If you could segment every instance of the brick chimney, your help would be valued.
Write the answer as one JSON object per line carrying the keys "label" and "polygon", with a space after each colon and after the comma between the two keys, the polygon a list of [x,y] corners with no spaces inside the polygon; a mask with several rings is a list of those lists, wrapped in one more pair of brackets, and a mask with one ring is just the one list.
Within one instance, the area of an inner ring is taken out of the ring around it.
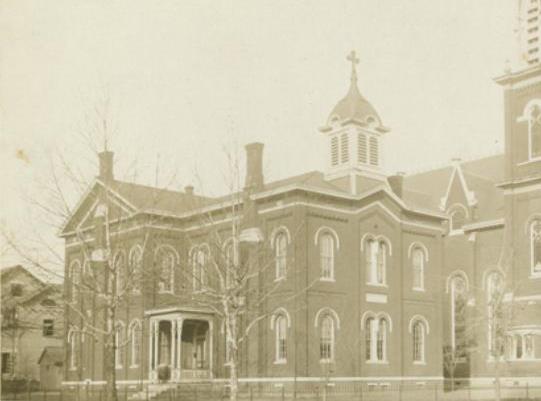
{"label": "brick chimney", "polygon": [[262,188],[264,183],[263,172],[263,149],[264,145],[261,143],[250,143],[245,146],[246,152],[246,170],[245,189],[250,190],[258,190]]}
{"label": "brick chimney", "polygon": [[111,181],[114,179],[113,168],[113,159],[114,153],[110,151],[105,150],[98,154],[99,158],[99,178],[105,181]]}
{"label": "brick chimney", "polygon": [[401,172],[397,172],[395,175],[391,176],[388,177],[388,182],[392,190],[398,197],[402,198],[403,196],[403,181],[405,173]]}

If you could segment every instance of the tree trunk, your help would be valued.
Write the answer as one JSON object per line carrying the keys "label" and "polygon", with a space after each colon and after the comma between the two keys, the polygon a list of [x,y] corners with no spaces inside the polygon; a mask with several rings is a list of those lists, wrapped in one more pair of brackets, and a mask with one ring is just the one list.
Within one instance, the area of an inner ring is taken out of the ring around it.
{"label": "tree trunk", "polygon": [[232,401],[237,401],[238,395],[238,370],[237,372],[238,367],[236,359],[236,357],[232,357],[230,361],[230,376],[229,383],[230,389],[229,400]]}
{"label": "tree trunk", "polygon": [[106,370],[107,374],[106,385],[106,401],[118,401],[118,396],[116,382],[116,347],[114,335],[114,330],[112,334],[108,334],[109,339],[107,341],[112,346],[108,347],[105,347],[110,349],[106,353]]}

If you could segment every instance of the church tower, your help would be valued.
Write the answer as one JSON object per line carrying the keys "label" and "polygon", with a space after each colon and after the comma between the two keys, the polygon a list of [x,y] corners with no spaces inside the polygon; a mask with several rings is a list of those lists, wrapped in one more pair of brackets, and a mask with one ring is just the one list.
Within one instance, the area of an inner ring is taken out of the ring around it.
{"label": "church tower", "polygon": [[362,96],[358,88],[357,81],[356,65],[359,61],[353,50],[346,59],[351,62],[351,77],[349,90],[345,97],[338,102],[330,114],[325,125],[319,129],[327,137],[328,163],[325,175],[326,180],[335,181],[339,185],[347,187],[354,194],[366,189],[362,183],[363,178],[380,183],[386,179],[381,168],[381,149],[380,144],[381,136],[390,130],[382,125],[381,120],[373,106]]}

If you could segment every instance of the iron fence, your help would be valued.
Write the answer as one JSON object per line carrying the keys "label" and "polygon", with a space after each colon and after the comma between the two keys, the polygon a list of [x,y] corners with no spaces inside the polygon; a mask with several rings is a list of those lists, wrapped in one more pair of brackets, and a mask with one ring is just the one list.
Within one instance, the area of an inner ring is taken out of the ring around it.
{"label": "iron fence", "polygon": [[[453,386],[441,382],[437,383],[424,382],[412,383],[387,382],[383,381],[373,383],[364,381],[360,382],[323,381],[319,382],[239,382],[238,397],[239,401],[403,401],[482,401],[495,399],[495,386],[478,386],[461,384]],[[179,384],[118,386],[118,401],[217,401],[228,400],[230,390],[225,382],[215,383],[185,383]],[[2,394],[2,401],[106,401],[107,396],[105,386],[84,385],[52,390],[6,392]],[[541,401],[541,386],[531,386],[526,384],[502,385],[501,392],[503,401]]]}

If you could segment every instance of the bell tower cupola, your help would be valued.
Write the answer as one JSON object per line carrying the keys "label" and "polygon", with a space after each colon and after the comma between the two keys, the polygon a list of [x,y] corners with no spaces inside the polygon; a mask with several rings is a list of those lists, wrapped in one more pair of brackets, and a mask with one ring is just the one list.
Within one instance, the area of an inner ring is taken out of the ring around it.
{"label": "bell tower cupola", "polygon": [[330,114],[325,125],[319,129],[327,137],[328,163],[325,175],[326,179],[331,180],[338,179],[349,176],[355,178],[360,175],[375,179],[385,180],[381,167],[382,162],[380,142],[382,135],[390,130],[384,127],[378,114],[374,108],[361,94],[358,88],[356,66],[359,61],[354,50],[346,57],[351,64],[351,73],[350,86],[346,96],[337,103]]}

